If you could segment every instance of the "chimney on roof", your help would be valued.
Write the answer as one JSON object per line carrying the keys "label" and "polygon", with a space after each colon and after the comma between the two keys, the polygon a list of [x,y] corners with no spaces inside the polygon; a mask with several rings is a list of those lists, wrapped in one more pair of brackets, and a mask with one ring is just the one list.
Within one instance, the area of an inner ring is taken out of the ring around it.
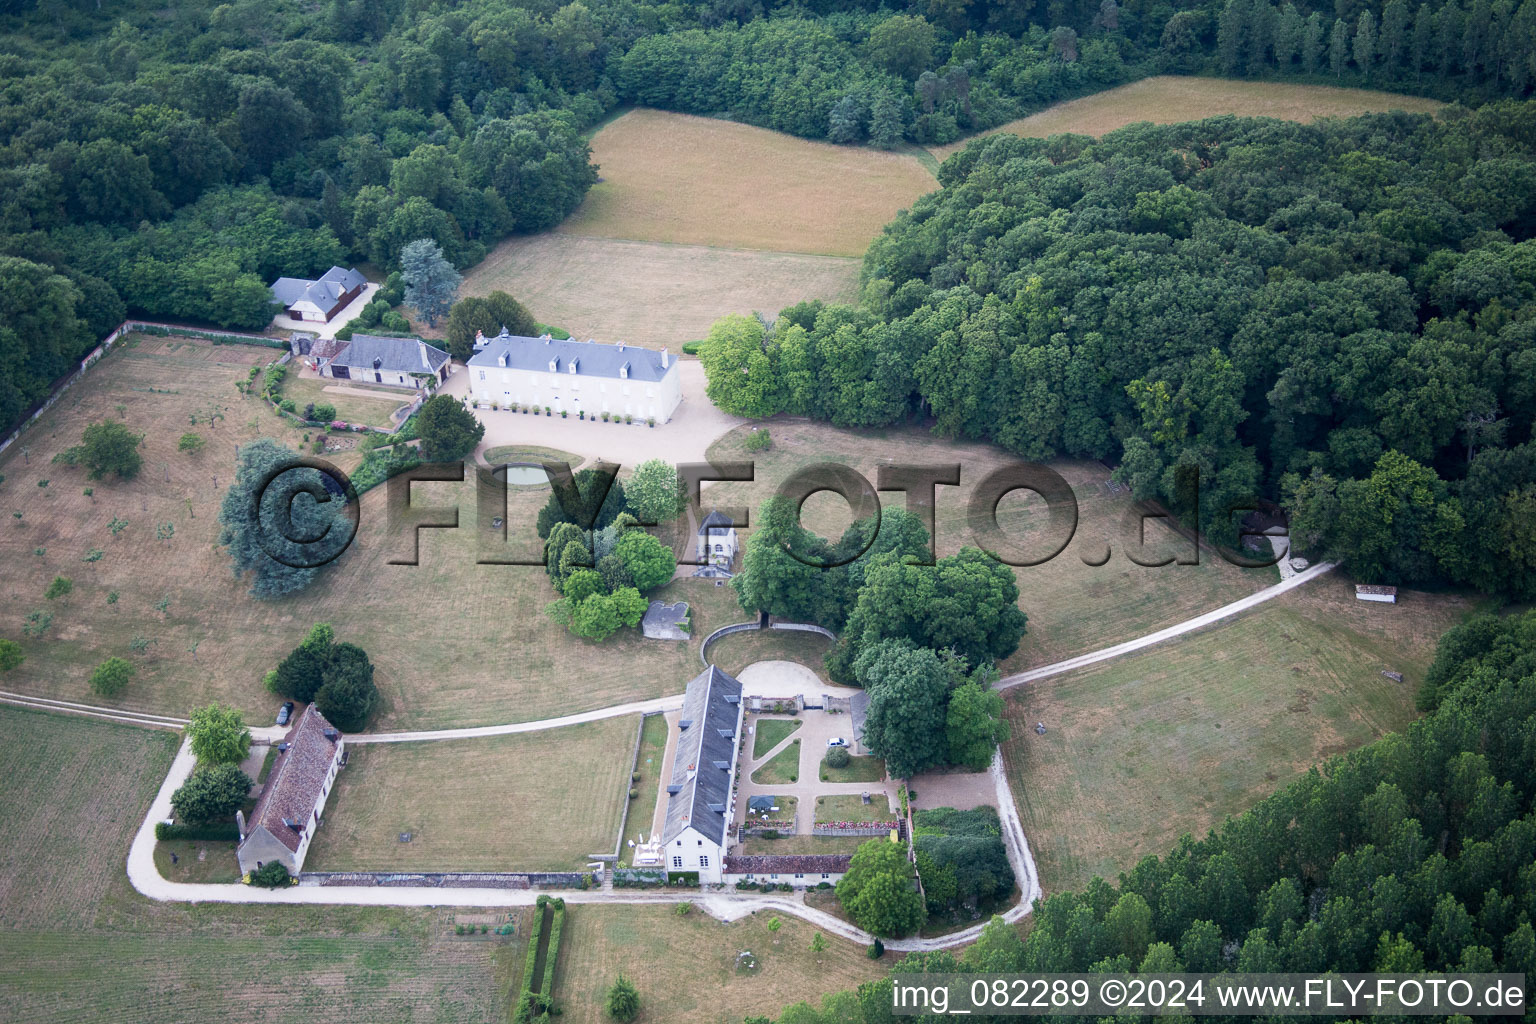
{"label": "chimney on roof", "polygon": [[236,814],[237,833],[241,842],[245,838],[246,832],[246,821],[243,811],[237,809]]}
{"label": "chimney on roof", "polygon": [[623,351],[625,347],[625,343],[621,340],[617,342],[617,348],[619,351]]}
{"label": "chimney on roof", "polygon": [[663,349],[661,353],[661,361],[663,369],[666,369],[669,365],[669,350]]}
{"label": "chimney on roof", "polygon": [[552,343],[552,335],[547,332],[540,337],[547,345]]}
{"label": "chimney on roof", "polygon": [[418,348],[421,362],[423,369],[430,370],[431,366],[427,351],[427,347],[423,341],[418,339]]}

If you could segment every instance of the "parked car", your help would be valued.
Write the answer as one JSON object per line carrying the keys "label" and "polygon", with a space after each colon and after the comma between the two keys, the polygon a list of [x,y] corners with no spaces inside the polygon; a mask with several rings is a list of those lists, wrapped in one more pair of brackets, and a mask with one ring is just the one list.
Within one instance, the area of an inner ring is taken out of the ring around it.
{"label": "parked car", "polygon": [[847,740],[842,737],[833,737],[828,740],[827,745],[829,748],[842,747],[847,747],[848,745]]}
{"label": "parked car", "polygon": [[293,701],[287,701],[281,707],[276,718],[276,724],[280,726],[288,724],[295,705]]}

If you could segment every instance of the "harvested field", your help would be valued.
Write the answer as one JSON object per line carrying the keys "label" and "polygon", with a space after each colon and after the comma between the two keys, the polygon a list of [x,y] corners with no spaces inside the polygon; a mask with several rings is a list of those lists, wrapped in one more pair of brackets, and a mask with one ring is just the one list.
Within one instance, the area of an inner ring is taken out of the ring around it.
{"label": "harvested field", "polygon": [[976,138],[1001,132],[1040,138],[1063,133],[1101,135],[1136,122],[1173,123],[1226,115],[1269,117],[1306,123],[1325,117],[1345,117],[1384,111],[1432,112],[1444,106],[1441,101],[1381,91],[1269,81],[1248,81],[1182,76],[1156,76],[1079,99],[1068,101],[954,144],[929,149],[941,161]]}
{"label": "harvested field", "polygon": [[638,716],[624,716],[553,730],[480,739],[352,746],[348,764],[339,777],[305,866],[311,870],[462,871],[580,870],[591,853],[612,852],[630,783],[630,757],[639,723]]}
{"label": "harvested field", "polygon": [[605,125],[592,139],[593,157],[604,179],[590,190],[581,207],[556,229],[563,234],[857,257],[897,212],[937,186],[931,174],[911,155],[811,141],[734,122],[638,108]]}
{"label": "harvested field", "polygon": [[860,263],[852,258],[572,236],[567,234],[550,233],[505,241],[466,275],[460,294],[468,297],[501,290],[511,293],[542,321],[559,324],[575,337],[611,343],[619,341],[680,353],[684,343],[705,337],[714,321],[725,314],[759,311],[773,318],[783,308],[811,298],[846,303],[856,300]]}
{"label": "harvested field", "polygon": [[128,846],[173,758],[177,740],[172,733],[0,706],[0,771],[27,784],[10,786],[0,798],[0,1002],[8,1021],[150,1024],[173,1020],[260,1024],[282,1016],[329,1024],[382,1020],[489,1024],[506,1019],[507,1003],[497,984],[499,942],[455,939],[449,911],[334,907],[199,906],[153,903],[130,890],[123,870]]}

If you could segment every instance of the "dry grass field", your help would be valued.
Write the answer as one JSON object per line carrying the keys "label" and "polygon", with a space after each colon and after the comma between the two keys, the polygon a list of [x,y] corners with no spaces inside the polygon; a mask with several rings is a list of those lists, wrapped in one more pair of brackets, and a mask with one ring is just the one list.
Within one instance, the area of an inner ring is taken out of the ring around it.
{"label": "dry grass field", "polygon": [[1243,81],[1181,76],[1155,76],[1079,99],[1068,101],[954,144],[929,149],[940,160],[963,148],[972,139],[1000,132],[1041,138],[1065,132],[1098,136],[1136,122],[1173,123],[1226,115],[1269,117],[1306,123],[1325,117],[1345,117],[1392,110],[1427,113],[1445,106],[1440,101],[1380,91],[1278,82]]}
{"label": "dry grass field", "polygon": [[[1474,608],[1474,602],[1461,597],[1407,592],[1398,606],[1361,604],[1353,599],[1353,581],[1332,574],[1220,626],[1103,665],[1011,690],[1006,705],[1014,736],[1004,749],[1018,807],[1047,893],[1082,887],[1096,873],[1111,879],[1145,855],[1165,852],[1186,832],[1199,836],[1327,758],[1403,728],[1416,716],[1412,701],[1439,634]],[[1403,672],[1402,684],[1382,676],[1385,670]],[[1049,728],[1043,737],[1031,729],[1038,720]]]}
{"label": "dry grass field", "polygon": [[0,1014],[14,1024],[115,1021],[124,1024],[215,1020],[231,1024],[261,1024],[277,1017],[338,1024],[360,1021],[502,1022],[508,1006],[496,983],[498,942],[455,938],[452,912],[334,907],[199,906],[152,903],[131,891],[123,871],[128,846],[173,758],[177,739],[170,733],[8,707],[0,707],[0,769],[12,783],[0,797]]}
{"label": "dry grass field", "polygon": [[[1016,568],[1021,607],[1030,619],[1020,649],[1001,666],[1006,674],[1133,638],[1247,595],[1279,579],[1273,568],[1243,570],[1202,549],[1199,565],[1151,568],[1128,561],[1127,515],[1135,506],[1128,492],[1109,488],[1107,470],[1097,463],[1059,463],[1054,466],[1072,486],[1080,511],[1075,537],[1061,555],[1039,566]],[[755,482],[707,484],[709,501],[755,508],[798,468],[827,460],[852,466],[873,483],[878,465],[887,462],[922,464],[960,462],[962,486],[938,488],[936,518],[937,550],[940,558],[976,541],[968,524],[967,504],[973,484],[1011,457],[986,445],[945,441],[915,428],[856,433],[812,421],[779,419],[768,424],[774,445],[767,453],[748,453],[741,443],[752,428],[738,428],[709,449],[713,461],[756,460]],[[1044,555],[1049,524],[1041,500],[1017,491],[998,507],[999,523],[1025,554]],[[804,525],[825,537],[839,537],[850,521],[848,504],[837,496],[822,492],[804,505]],[[1143,561],[1188,554],[1192,546],[1155,521],[1148,521],[1148,546],[1138,552]],[[1113,556],[1101,567],[1085,565],[1083,558],[1100,559],[1107,543]],[[898,492],[884,492],[882,502],[903,502]],[[733,636],[710,650],[725,654]]]}
{"label": "dry grass field", "polygon": [[937,186],[931,174],[911,155],[811,141],[734,122],[639,108],[608,123],[590,141],[603,180],[589,191],[582,205],[556,229],[564,234],[856,257],[898,212]]}
{"label": "dry grass field", "polygon": [[[739,1024],[744,1017],[759,1015],[777,1017],[787,1005],[802,1000],[819,1001],[821,994],[851,988],[884,975],[895,957],[889,955],[879,963],[869,960],[862,947],[826,934],[822,953],[809,951],[816,928],[796,918],[783,915],[779,932],[768,930],[769,914],[762,911],[727,926],[696,910],[680,918],[670,906],[614,906],[570,905],[567,910],[554,991],[566,1024],[604,1024],[609,1020],[602,1008],[604,994],[620,971],[636,985],[641,998],[640,1024]],[[737,971],[736,952],[749,949],[759,961],[756,971]]]}
{"label": "dry grass field", "polygon": [[860,261],[852,258],[585,237],[549,233],[506,241],[467,274],[460,295],[472,296],[502,289],[517,297],[542,322],[558,325],[579,339],[592,338],[609,343],[620,341],[680,353],[683,343],[705,337],[714,321],[725,314],[760,311],[769,316],[802,300],[818,298],[834,303],[856,300]]}
{"label": "dry grass field", "polygon": [[[600,644],[572,637],[542,611],[555,595],[538,566],[479,565],[472,485],[416,486],[413,501],[460,502],[462,529],[422,532],[420,566],[390,565],[410,544],[389,540],[383,487],[363,496],[360,535],[350,550],[308,590],[278,601],[256,601],[232,574],[227,554],[217,546],[219,502],[233,472],[235,444],[269,435],[298,450],[303,434],[255,398],[240,398],[233,385],[247,367],[268,362],[274,350],[140,337],[123,343],[0,458],[0,563],[0,636],[21,641],[27,661],[4,678],[6,689],[97,703],[86,682],[93,667],[112,655],[136,662],[139,674],[111,705],[177,715],[215,699],[241,706],[252,721],[267,721],[276,705],[260,684],[264,674],[320,620],[369,652],[386,705],[375,726],[433,728],[533,719],[679,692],[699,668],[698,641],[718,625],[742,620],[732,592],[699,579],[673,582],[654,596],[693,604],[694,638],[684,644],[647,641],[630,629]],[[84,471],[49,464],[53,455],[76,443],[87,423],[118,417],[144,436],[144,469],[134,481],[86,481]],[[526,554],[540,550],[533,523],[545,491],[513,488],[508,501],[512,542]],[[176,451],[176,439],[189,428],[203,432],[209,446],[195,457]],[[224,420],[191,428],[188,415],[214,402],[223,407]],[[72,595],[50,603],[42,595],[56,574],[75,581]],[[54,616],[42,637],[23,637],[22,627],[33,610]],[[332,461],[350,471],[359,457],[348,452]],[[155,539],[162,522],[175,528],[169,542]],[[114,517],[129,524],[117,536],[108,529]],[[143,654],[131,648],[136,636],[150,642]],[[101,560],[81,561],[99,547]]]}
{"label": "dry grass field", "polygon": [[[311,870],[472,871],[579,870],[591,854],[612,851],[630,785],[631,759],[640,716],[623,716],[560,729],[480,739],[352,746],[305,866]],[[400,833],[413,835],[408,843],[399,842]]]}

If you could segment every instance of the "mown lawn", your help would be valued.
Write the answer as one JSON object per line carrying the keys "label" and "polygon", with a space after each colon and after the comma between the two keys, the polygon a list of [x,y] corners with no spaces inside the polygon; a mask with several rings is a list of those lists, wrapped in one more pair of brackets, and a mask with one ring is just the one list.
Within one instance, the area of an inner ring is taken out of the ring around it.
{"label": "mown lawn", "polygon": [[0,705],[0,771],[13,782],[0,795],[0,1014],[8,1023],[218,1021],[224,1024],[263,1024],[279,1017],[334,1024],[379,1020],[460,1024],[504,1023],[508,1006],[497,985],[497,943],[456,939],[450,911],[336,907],[191,905],[151,902],[131,890],[123,870],[129,844],[171,763],[178,740],[170,733]]}
{"label": "mown lawn", "polygon": [[848,765],[842,768],[834,768],[828,765],[824,756],[819,771],[821,781],[834,782],[869,782],[880,781],[885,778],[885,766],[882,760],[873,756],[855,756],[850,758]]}
{"label": "mown lawn", "polygon": [[[1165,853],[1186,832],[1198,836],[1276,790],[1313,765],[1404,727],[1415,718],[1413,695],[1433,654],[1434,639],[1471,609],[1471,601],[1406,591],[1397,607],[1354,602],[1351,581],[1334,574],[1282,596],[1237,619],[1125,658],[1010,690],[1005,704],[1013,738],[1003,748],[1016,802],[1047,893],[1082,887],[1095,873],[1111,879],[1145,855]],[[1384,670],[1404,673],[1402,684],[1383,676]],[[1037,720],[1048,727],[1043,737],[1032,730]]]}
{"label": "mown lawn", "polygon": [[[770,913],[760,912],[726,926],[696,909],[680,918],[671,906],[624,906],[569,905],[567,909],[555,986],[564,1024],[608,1024],[603,1008],[603,994],[621,972],[635,984],[641,997],[643,1024],[740,1024],[744,1017],[759,1015],[775,1018],[790,1004],[806,998],[818,1003],[822,994],[849,988],[884,975],[895,958],[889,954],[882,962],[869,961],[863,947],[824,933],[825,950],[815,954],[809,948],[818,929],[796,918],[781,915],[779,931],[769,931]],[[749,949],[759,962],[756,971],[737,971],[736,954]]]}
{"label": "mown lawn", "polygon": [[754,760],[762,757],[800,727],[803,723],[797,719],[776,719],[758,717],[755,724],[755,736],[752,756]]}
{"label": "mown lawn", "polygon": [[[624,716],[553,730],[478,739],[351,746],[347,767],[341,772],[305,865],[310,870],[460,871],[581,870],[591,853],[612,853],[628,791],[638,716]],[[400,842],[401,833],[411,833],[410,842]]]}
{"label": "mown lawn", "polygon": [[772,759],[752,773],[751,782],[762,785],[770,785],[792,783],[798,781],[798,775],[801,741],[797,738]]}

